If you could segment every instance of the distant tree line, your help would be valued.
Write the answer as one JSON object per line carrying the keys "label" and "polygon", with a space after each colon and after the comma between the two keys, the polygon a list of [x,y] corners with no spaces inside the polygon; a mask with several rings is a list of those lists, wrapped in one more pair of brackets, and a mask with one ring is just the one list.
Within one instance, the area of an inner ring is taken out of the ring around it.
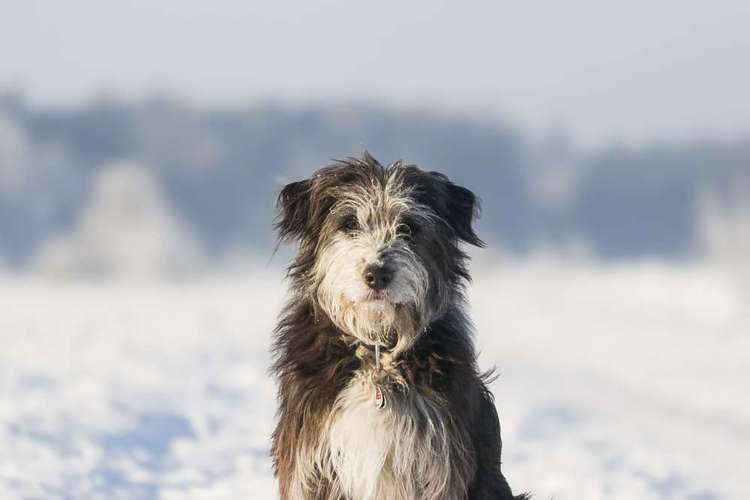
{"label": "distant tree line", "polygon": [[750,179],[750,141],[662,144],[643,148],[611,147],[583,155],[560,132],[542,140],[532,140],[515,127],[495,119],[444,114],[427,109],[400,109],[372,104],[340,104],[293,107],[270,104],[207,110],[163,97],[132,102],[101,100],[71,109],[34,109],[15,96],[0,97],[0,257],[13,267],[23,267],[41,244],[54,234],[69,232],[80,216],[94,178],[103,165],[118,161],[135,161],[151,170],[164,196],[209,253],[221,253],[238,244],[270,255],[273,248],[272,223],[275,195],[284,182],[306,176],[314,169],[337,157],[358,154],[365,148],[384,163],[400,159],[442,172],[477,192],[483,203],[483,216],[478,227],[484,237],[509,253],[525,253],[540,245],[553,248],[583,241],[595,256],[609,259],[651,257],[678,259],[693,256],[699,237],[698,211],[702,194],[729,192],[732,185]]}

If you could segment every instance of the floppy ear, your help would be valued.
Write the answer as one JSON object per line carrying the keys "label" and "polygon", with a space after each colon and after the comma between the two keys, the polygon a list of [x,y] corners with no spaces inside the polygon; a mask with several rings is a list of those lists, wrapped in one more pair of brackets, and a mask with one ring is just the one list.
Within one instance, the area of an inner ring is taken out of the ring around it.
{"label": "floppy ear", "polygon": [[304,180],[287,184],[281,191],[277,200],[277,208],[278,212],[274,227],[278,231],[280,239],[286,241],[292,241],[301,238],[307,227],[310,204],[311,192],[311,180]]}
{"label": "floppy ear", "polygon": [[468,189],[450,182],[446,178],[447,196],[447,220],[451,225],[459,238],[467,243],[483,248],[486,244],[474,233],[473,224],[474,220],[478,217],[480,209],[479,203],[473,192]]}

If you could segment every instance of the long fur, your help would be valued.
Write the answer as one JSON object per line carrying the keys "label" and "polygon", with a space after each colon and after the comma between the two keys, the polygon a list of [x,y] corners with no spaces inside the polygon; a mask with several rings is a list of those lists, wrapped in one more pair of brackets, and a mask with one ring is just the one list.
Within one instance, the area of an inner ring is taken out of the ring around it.
{"label": "long fur", "polygon": [[[279,380],[279,421],[273,436],[272,452],[281,495],[284,500],[365,500],[514,499],[500,468],[500,429],[493,399],[477,367],[470,323],[464,313],[463,290],[469,276],[460,242],[482,246],[471,225],[478,209],[473,193],[450,182],[445,176],[398,162],[386,168],[365,152],[362,158],[345,160],[317,171],[310,179],[287,185],[280,194],[277,227],[282,239],[299,242],[299,251],[288,271],[291,293],[275,331],[273,372]],[[384,289],[374,292],[362,281],[363,272],[371,265],[391,268],[394,280]],[[373,402],[376,391],[381,391],[387,404],[382,409]],[[374,345],[382,346],[377,360]]]}

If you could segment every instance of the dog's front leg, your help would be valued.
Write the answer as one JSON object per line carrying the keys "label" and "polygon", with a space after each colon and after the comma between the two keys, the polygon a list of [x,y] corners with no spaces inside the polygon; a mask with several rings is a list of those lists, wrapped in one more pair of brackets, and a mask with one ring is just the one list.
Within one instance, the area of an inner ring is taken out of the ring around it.
{"label": "dog's front leg", "polygon": [[281,500],[339,500],[337,496],[332,495],[330,481],[322,474],[317,465],[316,454],[317,445],[316,440],[308,440],[301,430],[301,426],[290,424],[289,420],[282,419],[274,432],[272,452],[279,486],[279,492]]}
{"label": "dog's front leg", "polygon": [[281,500],[346,500],[342,497],[334,494],[331,490],[330,483],[326,480],[317,475],[306,478],[294,478],[285,485],[282,485]]}

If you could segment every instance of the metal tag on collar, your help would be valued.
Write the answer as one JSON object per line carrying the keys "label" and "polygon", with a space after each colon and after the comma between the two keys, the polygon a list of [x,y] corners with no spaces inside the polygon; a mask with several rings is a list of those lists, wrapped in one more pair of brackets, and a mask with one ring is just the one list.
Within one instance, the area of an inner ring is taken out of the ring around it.
{"label": "metal tag on collar", "polygon": [[375,407],[379,410],[386,408],[386,397],[384,392],[380,386],[376,384],[375,389]]}

